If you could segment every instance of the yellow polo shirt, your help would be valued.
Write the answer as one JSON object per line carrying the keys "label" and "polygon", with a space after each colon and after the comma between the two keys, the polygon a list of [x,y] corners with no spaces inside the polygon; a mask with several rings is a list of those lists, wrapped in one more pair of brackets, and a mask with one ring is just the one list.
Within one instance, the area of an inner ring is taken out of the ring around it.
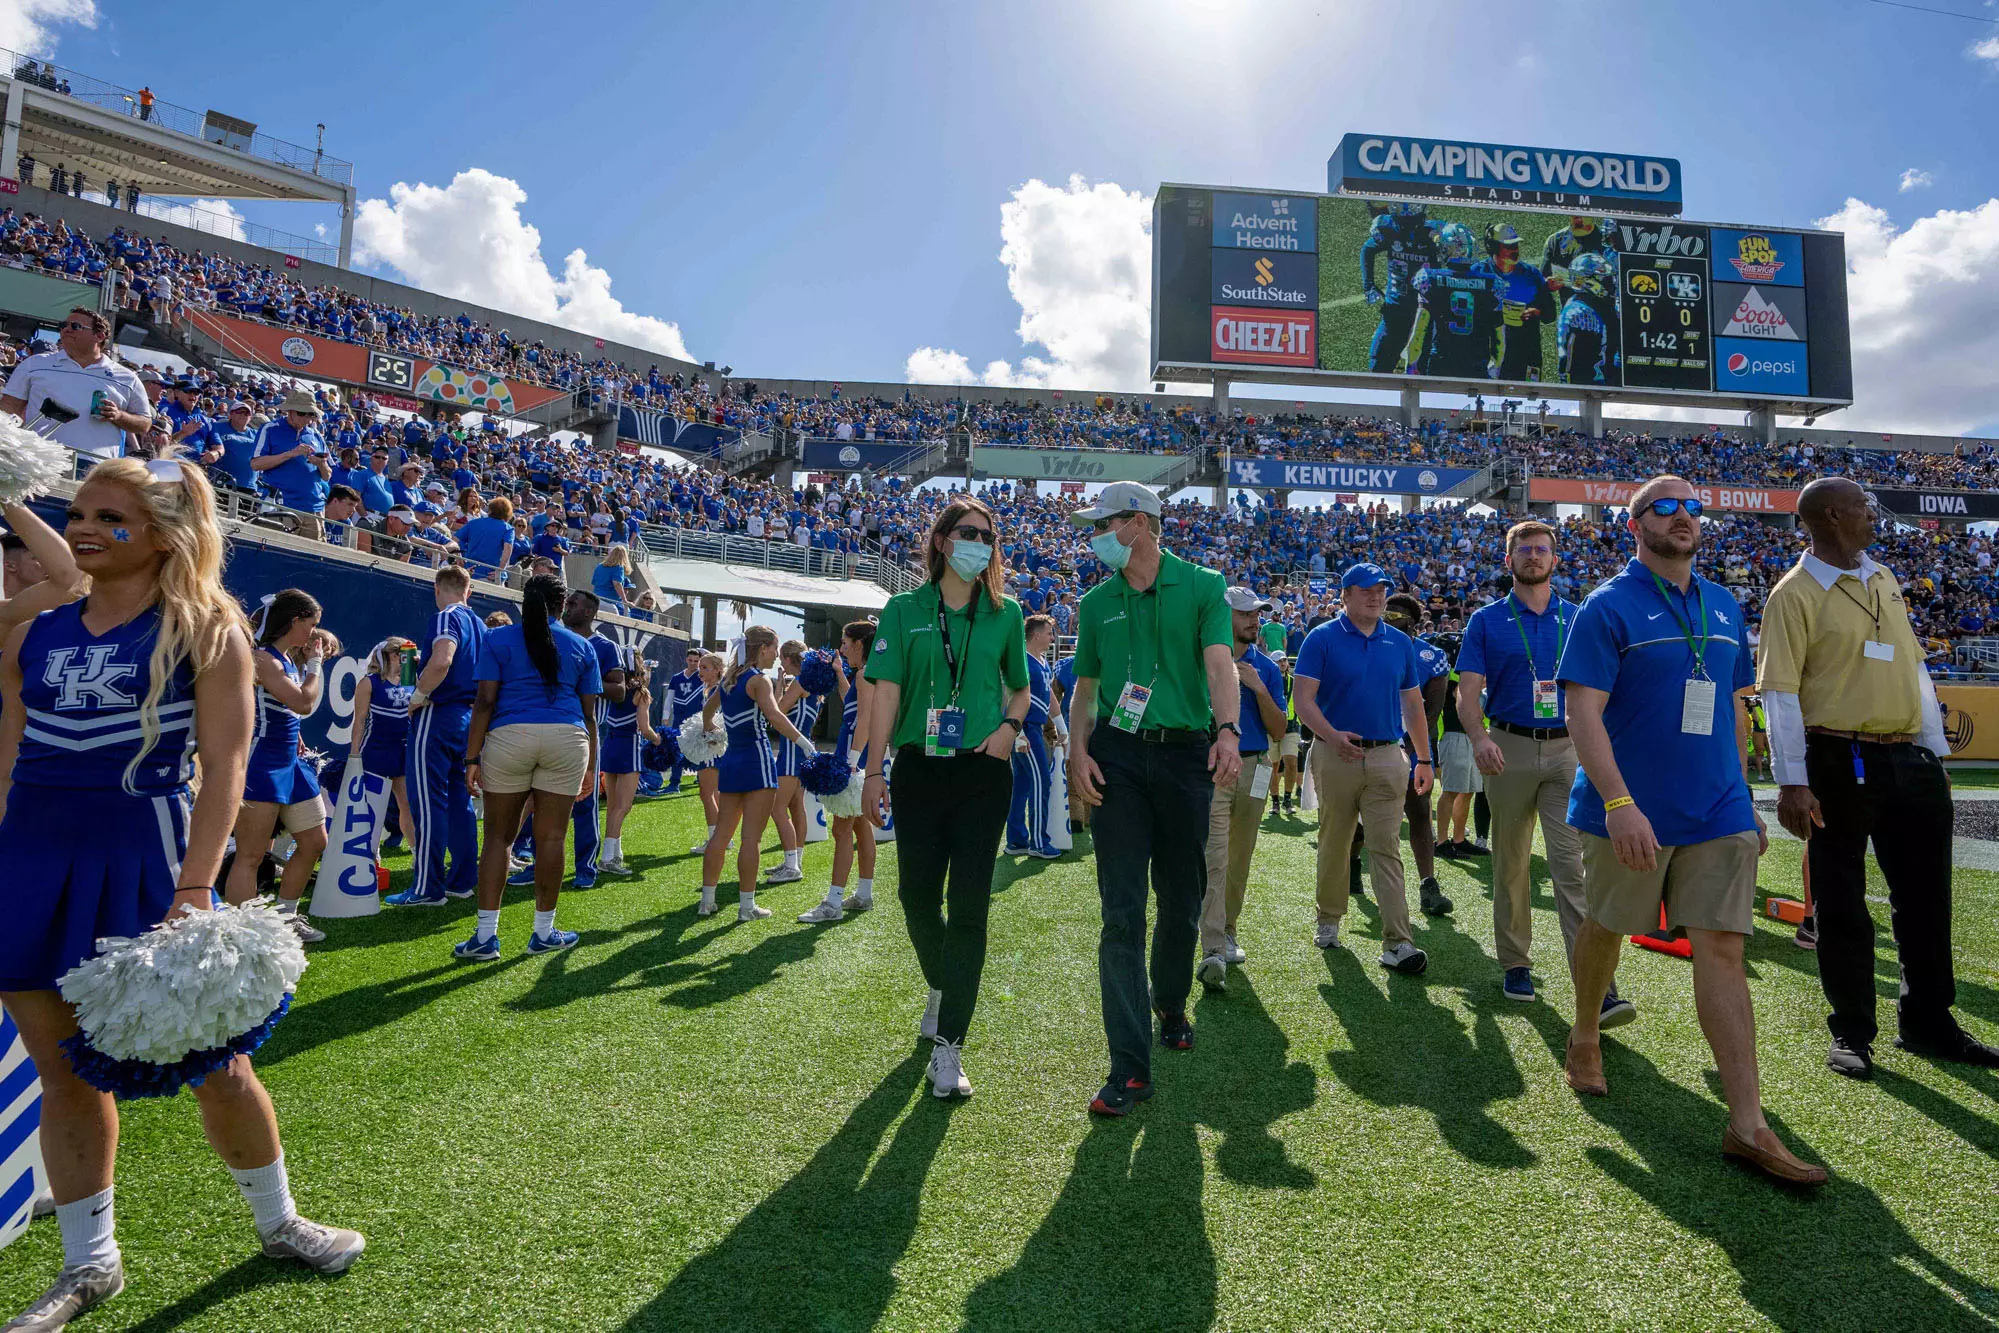
{"label": "yellow polo shirt", "polygon": [[[1758,689],[1797,694],[1805,725],[1852,732],[1913,734],[1921,731],[1923,652],[1915,637],[1897,579],[1889,570],[1864,557],[1859,571],[1840,571],[1807,552],[1773,589],[1764,607]],[[1870,639],[1893,646],[1893,662],[1867,657],[1863,647]]]}

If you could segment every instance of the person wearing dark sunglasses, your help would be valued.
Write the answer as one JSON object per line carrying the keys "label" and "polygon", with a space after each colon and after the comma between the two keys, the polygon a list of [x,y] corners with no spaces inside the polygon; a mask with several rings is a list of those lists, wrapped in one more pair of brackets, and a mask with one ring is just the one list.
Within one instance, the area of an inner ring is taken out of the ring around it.
{"label": "person wearing dark sunglasses", "polygon": [[1769,841],[1748,789],[1737,724],[1742,698],[1754,685],[1754,663],[1743,639],[1744,617],[1729,590],[1693,571],[1702,533],[1694,489],[1680,477],[1660,475],[1635,494],[1626,526],[1638,541],[1638,558],[1591,594],[1578,611],[1556,674],[1566,688],[1566,716],[1583,772],[1570,797],[1568,822],[1582,833],[1586,916],[1576,932],[1571,961],[1577,1010],[1564,1059],[1567,1082],[1583,1095],[1607,1096],[1600,1036],[1602,1012],[1624,936],[1683,927],[1691,943],[1698,1014],[1715,1061],[1728,1111],[1722,1154],[1788,1184],[1823,1185],[1827,1171],[1796,1158],[1768,1125],[1761,1103],[1753,1011],[1744,964],[1744,943],[1752,931],[1757,863]]}

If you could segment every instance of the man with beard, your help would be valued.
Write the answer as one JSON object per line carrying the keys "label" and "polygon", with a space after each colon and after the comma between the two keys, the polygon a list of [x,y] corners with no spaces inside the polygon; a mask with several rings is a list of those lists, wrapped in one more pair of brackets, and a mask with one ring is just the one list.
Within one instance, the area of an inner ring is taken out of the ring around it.
{"label": "man with beard", "polygon": [[1580,1094],[1607,1095],[1599,1021],[1623,937],[1655,929],[1663,908],[1667,926],[1684,928],[1691,941],[1696,1012],[1715,1060],[1728,1113],[1722,1155],[1790,1184],[1820,1186],[1828,1173],[1795,1157],[1770,1128],[1761,1107],[1754,1018],[1744,965],[1744,944],[1751,931],[1757,861],[1768,840],[1745,781],[1734,723],[1741,698],[1754,684],[1754,665],[1743,643],[1741,610],[1725,587],[1694,574],[1702,505],[1685,479],[1662,475],[1639,488],[1626,524],[1639,542],[1638,558],[1590,595],[1578,612],[1556,673],[1567,689],[1566,712],[1582,770],[1571,795],[1568,821],[1582,833],[1587,915],[1577,932],[1572,965],[1577,1011],[1565,1054],[1565,1078]]}
{"label": "man with beard", "polygon": [[[1578,765],[1555,672],[1579,612],[1575,604],[1554,595],[1550,580],[1558,561],[1552,527],[1532,519],[1508,529],[1505,555],[1513,583],[1508,595],[1475,611],[1466,628],[1458,661],[1457,713],[1493,812],[1493,911],[1496,947],[1503,973],[1502,992],[1509,999],[1531,1003],[1537,995],[1530,972],[1533,835],[1538,817],[1565,951],[1572,954],[1585,910],[1580,839],[1565,819]],[[1615,1027],[1636,1018],[1635,1006],[1617,996],[1614,982],[1604,1000],[1598,1026]]]}

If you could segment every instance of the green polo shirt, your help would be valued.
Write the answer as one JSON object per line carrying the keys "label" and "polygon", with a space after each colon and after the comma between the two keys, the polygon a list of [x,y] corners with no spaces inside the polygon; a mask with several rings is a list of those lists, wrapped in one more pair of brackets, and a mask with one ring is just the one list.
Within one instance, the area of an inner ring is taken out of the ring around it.
{"label": "green polo shirt", "polygon": [[[891,748],[924,744],[928,709],[951,706],[951,675],[939,635],[938,612],[940,601],[937,583],[933,582],[891,598],[883,609],[865,675],[872,681],[896,683],[900,688],[898,711],[891,737]],[[965,749],[976,748],[1000,724],[1010,692],[1028,686],[1023,612],[1017,600],[1006,596],[996,612],[981,589],[975,589],[976,617],[972,606],[945,613],[952,646],[960,655],[961,677],[958,705],[966,714]]]}
{"label": "green polo shirt", "polygon": [[1121,573],[1095,586],[1082,598],[1075,661],[1075,675],[1099,680],[1096,707],[1098,720],[1108,719],[1128,679],[1153,688],[1142,726],[1190,730],[1208,730],[1214,720],[1202,653],[1211,645],[1233,649],[1232,617],[1225,602],[1226,582],[1219,572],[1192,564],[1162,549],[1160,571],[1151,589],[1135,592]]}

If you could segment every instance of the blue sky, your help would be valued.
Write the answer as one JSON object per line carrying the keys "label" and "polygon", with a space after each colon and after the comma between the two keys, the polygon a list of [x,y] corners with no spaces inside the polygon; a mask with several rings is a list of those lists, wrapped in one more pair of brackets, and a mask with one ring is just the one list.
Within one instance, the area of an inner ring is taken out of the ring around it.
{"label": "blue sky", "polygon": [[[1380,4],[1106,0],[978,4],[495,5],[350,3],[336,9],[213,2],[192,9],[102,0],[95,27],[50,21],[60,63],[197,108],[214,106],[305,144],[323,119],[328,151],[355,161],[362,198],[385,198],[398,182],[442,187],[472,168],[518,183],[517,219],[490,189],[438,200],[429,221],[457,234],[532,224],[549,270],[580,247],[624,310],[675,322],[691,352],[756,374],[898,380],[918,346],[955,350],[973,366],[1031,355],[1081,376],[1130,366],[1129,323],[1099,330],[1075,293],[1120,295],[1136,207],[1057,199],[1071,175],[1146,197],[1161,180],[1323,190],[1326,158],[1343,131],[1362,130],[1679,156],[1690,218],[1807,225],[1862,200],[1875,284],[1856,283],[1856,341],[1881,367],[1861,370],[1861,396],[1900,425],[1966,426],[1999,418],[1999,397],[1936,404],[1907,385],[1910,361],[1951,366],[1936,340],[1991,363],[1999,321],[1999,203],[1992,206],[1999,62],[1969,51],[1999,27],[1851,0],[1463,4],[1440,0]],[[1022,309],[1000,259],[1002,205],[1033,179],[1052,185],[1034,272],[1014,271],[1041,329],[1071,337],[1069,355],[1021,344]],[[434,285],[475,286],[523,259],[519,248],[439,254],[415,216],[386,211],[399,265]],[[272,225],[306,233],[326,210],[245,208]],[[1999,14],[1982,0],[1937,0],[1983,20]],[[1938,274],[1962,250],[1965,272]],[[1910,168],[1930,183],[1900,190]],[[88,0],[34,0],[59,10]]]}

